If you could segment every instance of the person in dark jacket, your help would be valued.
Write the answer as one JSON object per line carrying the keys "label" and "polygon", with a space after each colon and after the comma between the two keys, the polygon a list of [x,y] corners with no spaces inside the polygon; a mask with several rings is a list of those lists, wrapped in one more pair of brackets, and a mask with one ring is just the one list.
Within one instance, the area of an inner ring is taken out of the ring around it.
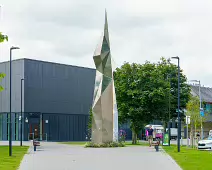
{"label": "person in dark jacket", "polygon": [[152,126],[150,126],[148,130],[148,138],[150,148],[152,146],[153,134],[154,129],[153,131]]}

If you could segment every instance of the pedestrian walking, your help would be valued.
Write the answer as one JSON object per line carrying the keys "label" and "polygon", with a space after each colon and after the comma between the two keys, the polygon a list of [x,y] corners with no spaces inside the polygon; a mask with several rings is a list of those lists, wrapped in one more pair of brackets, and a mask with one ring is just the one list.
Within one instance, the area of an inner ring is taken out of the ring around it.
{"label": "pedestrian walking", "polygon": [[148,136],[149,146],[151,147],[152,146],[153,134],[153,130],[151,125],[148,130]]}

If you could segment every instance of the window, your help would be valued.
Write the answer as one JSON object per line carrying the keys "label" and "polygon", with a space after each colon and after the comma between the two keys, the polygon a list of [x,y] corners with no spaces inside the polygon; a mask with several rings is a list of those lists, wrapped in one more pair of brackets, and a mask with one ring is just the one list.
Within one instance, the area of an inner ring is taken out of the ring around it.
{"label": "window", "polygon": [[10,117],[8,113],[7,114],[7,140],[9,140],[9,117]]}

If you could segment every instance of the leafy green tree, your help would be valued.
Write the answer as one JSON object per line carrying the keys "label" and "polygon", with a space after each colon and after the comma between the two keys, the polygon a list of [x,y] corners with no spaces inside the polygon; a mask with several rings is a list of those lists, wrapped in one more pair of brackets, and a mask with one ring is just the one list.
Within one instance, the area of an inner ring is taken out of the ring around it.
{"label": "leafy green tree", "polygon": [[3,35],[0,31],[0,43],[5,42],[3,41],[8,41],[8,36],[7,35]]}
{"label": "leafy green tree", "polygon": [[[131,125],[131,129],[133,133],[133,143],[136,143],[136,138],[138,134],[145,124],[149,123],[154,120],[161,120],[165,122],[169,121],[169,117],[174,117],[177,106],[177,67],[163,58],[157,63],[151,63],[147,61],[143,65],[134,63],[133,64],[125,63],[119,69],[118,67],[114,73],[114,76],[119,115],[120,124],[130,120]],[[186,83],[186,77],[181,73],[181,93],[187,93],[182,95],[181,99],[182,107],[187,104],[188,98],[187,96],[190,92],[189,87]],[[171,100],[170,105],[170,116],[168,110],[169,102],[168,98]],[[169,79],[167,78],[169,74]]]}
{"label": "leafy green tree", "polygon": [[190,132],[192,146],[193,148],[194,143],[196,143],[194,139],[195,137],[197,127],[199,126],[201,122],[200,109],[200,102],[198,97],[195,97],[191,95],[190,98],[189,102],[187,104],[187,108],[186,106],[187,111],[186,115],[191,117],[190,118],[191,122],[190,127],[191,131],[190,129],[191,134]]}
{"label": "leafy green tree", "polygon": [[[8,36],[3,35],[0,31],[0,43],[5,42],[3,41],[8,41]],[[4,73],[0,73],[0,82],[6,75]],[[0,87],[0,91],[2,91],[4,89],[1,85]]]}
{"label": "leafy green tree", "polygon": [[[0,73],[0,83],[1,81],[5,76],[5,74],[4,73]],[[3,86],[0,85],[0,92],[4,90]]]}
{"label": "leafy green tree", "polygon": [[[171,64],[169,58],[167,61],[165,58],[161,58],[161,59],[158,63],[158,68],[163,76],[164,76],[164,81],[168,81],[169,85],[170,86],[166,89],[167,91],[167,108],[170,108],[170,116],[169,113],[169,109],[166,110],[166,111],[160,120],[162,120],[165,122],[166,122],[170,119],[175,118],[177,117],[177,113],[176,111],[178,103],[178,67],[172,63]],[[185,75],[184,76],[183,71],[181,68],[180,73],[180,108],[182,112],[181,113],[181,118],[183,119],[185,114],[184,112],[184,108],[186,108],[186,105],[189,100],[191,88],[190,87],[187,83],[187,79]],[[170,98],[170,102],[169,101]]]}
{"label": "leafy green tree", "polygon": [[200,112],[200,101],[198,97],[190,95],[190,99],[188,103],[187,104],[186,111],[187,109],[186,115],[189,116],[190,116],[191,124],[190,123],[190,128],[191,136],[190,134],[192,141],[192,147],[194,143],[196,143],[194,139],[195,139],[195,134],[196,136],[197,129],[201,127],[201,122],[202,122],[206,121],[208,117],[207,117],[209,113],[206,110],[205,115],[204,117],[201,117]]}
{"label": "leafy green tree", "polygon": [[142,65],[133,63],[133,64],[126,63],[120,68],[116,69],[116,72],[114,72],[115,85],[118,105],[119,116],[119,120],[122,124],[128,120],[130,120],[131,125],[131,129],[133,133],[133,143],[136,143],[136,139],[138,134],[147,122],[148,123],[153,120],[158,118],[164,111],[164,107],[160,106],[166,104],[166,99],[165,101],[166,96],[164,93],[164,89],[168,86],[167,82],[163,80],[163,76],[158,72],[156,64],[154,64],[147,62]]}

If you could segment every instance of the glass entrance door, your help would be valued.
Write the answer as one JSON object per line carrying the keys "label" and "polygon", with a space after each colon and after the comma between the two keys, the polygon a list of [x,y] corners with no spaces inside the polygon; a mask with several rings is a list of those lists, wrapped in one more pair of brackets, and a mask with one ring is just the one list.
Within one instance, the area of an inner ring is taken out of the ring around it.
{"label": "glass entrance door", "polygon": [[30,125],[29,140],[38,139],[39,141],[40,135],[39,137],[40,132],[39,123],[31,123]]}

